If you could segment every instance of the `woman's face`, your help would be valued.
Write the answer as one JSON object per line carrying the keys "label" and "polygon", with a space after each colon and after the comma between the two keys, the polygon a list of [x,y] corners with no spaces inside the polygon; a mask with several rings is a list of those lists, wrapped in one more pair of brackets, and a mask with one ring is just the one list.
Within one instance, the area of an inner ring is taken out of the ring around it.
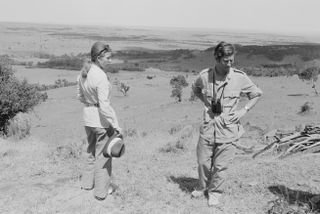
{"label": "woman's face", "polygon": [[102,68],[106,68],[110,63],[111,65],[112,59],[111,61],[112,55],[112,53],[110,52],[104,52],[106,53],[102,53],[97,59],[99,63]]}

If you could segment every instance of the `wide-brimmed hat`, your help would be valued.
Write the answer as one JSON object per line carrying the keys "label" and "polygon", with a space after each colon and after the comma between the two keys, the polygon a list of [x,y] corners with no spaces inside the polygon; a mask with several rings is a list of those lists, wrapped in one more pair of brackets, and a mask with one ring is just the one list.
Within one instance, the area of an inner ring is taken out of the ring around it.
{"label": "wide-brimmed hat", "polygon": [[103,151],[103,155],[106,157],[114,157],[118,158],[122,156],[124,154],[125,150],[125,145],[121,136],[115,133],[114,135],[110,137],[106,143],[104,148]]}

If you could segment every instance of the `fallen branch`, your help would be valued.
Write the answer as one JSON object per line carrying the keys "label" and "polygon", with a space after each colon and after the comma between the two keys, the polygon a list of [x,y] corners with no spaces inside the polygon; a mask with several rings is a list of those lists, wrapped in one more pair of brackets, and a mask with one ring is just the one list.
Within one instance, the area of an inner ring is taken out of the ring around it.
{"label": "fallen branch", "polygon": [[279,139],[278,135],[283,136],[283,133],[281,133],[275,132],[275,136],[272,137],[276,138],[276,140],[259,151],[255,153],[252,157],[254,158],[259,155],[266,151],[275,147],[278,152],[281,153],[278,157],[281,158],[285,157],[291,154],[293,154],[299,152],[307,153],[314,152],[320,152],[320,125],[314,125],[316,126],[308,125],[306,126],[305,126],[304,130],[300,132],[291,133],[291,134],[280,139]]}
{"label": "fallen branch", "polygon": [[253,159],[254,158],[260,154],[270,149],[276,144],[284,143],[290,140],[294,139],[298,137],[305,136],[300,133],[294,133],[294,134],[287,136],[281,139],[278,139],[265,147],[253,155]]}

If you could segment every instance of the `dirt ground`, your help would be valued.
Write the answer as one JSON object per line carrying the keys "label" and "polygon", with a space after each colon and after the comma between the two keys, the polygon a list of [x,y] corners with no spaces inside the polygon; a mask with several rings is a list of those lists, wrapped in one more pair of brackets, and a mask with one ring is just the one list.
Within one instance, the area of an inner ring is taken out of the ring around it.
{"label": "dirt ground", "polygon": [[[197,186],[197,169],[195,149],[198,137],[198,126],[201,120],[202,106],[200,102],[189,102],[190,88],[185,89],[182,103],[177,103],[170,97],[171,91],[169,83],[170,78],[177,73],[149,69],[144,72],[122,72],[111,75],[111,81],[118,79],[126,83],[131,87],[126,98],[114,86],[112,102],[120,120],[120,124],[127,134],[125,155],[113,161],[113,182],[120,187],[103,201],[94,200],[92,191],[81,191],[79,182],[82,163],[81,156],[85,134],[81,118],[81,104],[77,101],[75,87],[60,88],[48,91],[48,100],[35,108],[30,114],[32,121],[31,135],[27,138],[19,141],[12,139],[0,140],[0,213],[198,213],[255,214],[266,213],[272,206],[271,202],[286,192],[286,196],[293,204],[299,202],[292,200],[299,195],[320,195],[320,154],[293,155],[283,159],[277,159],[275,154],[267,153],[255,159],[240,150],[229,171],[226,193],[219,207],[209,208],[204,198],[192,199],[189,194]],[[245,126],[247,132],[241,140],[243,146],[258,148],[264,146],[260,140],[263,134],[275,128],[289,128],[303,124],[319,122],[320,97],[314,96],[311,86],[295,77],[253,78],[254,82],[263,90],[264,94],[261,100],[245,117],[242,122]],[[181,130],[186,126],[191,127],[188,136],[183,142],[185,149],[176,151],[162,151],[167,145],[176,141],[181,134]],[[309,100],[314,109],[308,114],[302,115],[297,113],[302,105]],[[190,83],[195,78],[190,74],[186,79]],[[146,75],[156,75],[152,80],[147,79]]]}

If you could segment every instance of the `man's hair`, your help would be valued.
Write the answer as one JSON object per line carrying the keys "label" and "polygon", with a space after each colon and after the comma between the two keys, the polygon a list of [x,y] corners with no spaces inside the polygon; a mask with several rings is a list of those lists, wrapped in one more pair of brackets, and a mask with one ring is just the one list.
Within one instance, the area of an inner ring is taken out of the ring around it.
{"label": "man's hair", "polygon": [[222,58],[226,56],[230,56],[234,54],[235,54],[236,51],[234,46],[232,44],[224,42],[223,40],[222,42],[221,42],[215,47],[214,52],[214,56],[216,60],[220,60]]}

